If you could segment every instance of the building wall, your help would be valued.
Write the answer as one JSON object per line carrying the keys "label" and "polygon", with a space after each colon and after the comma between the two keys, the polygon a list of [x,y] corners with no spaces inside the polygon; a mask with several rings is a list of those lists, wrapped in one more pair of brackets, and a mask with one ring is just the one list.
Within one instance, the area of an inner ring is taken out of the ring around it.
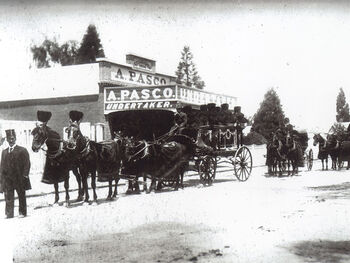
{"label": "building wall", "polygon": [[0,103],[0,120],[36,121],[37,117],[36,115],[38,110],[51,111],[53,115],[47,125],[59,133],[63,138],[63,128],[69,125],[69,111],[76,110],[83,112],[84,114],[83,122],[89,122],[93,125],[97,123],[105,123],[104,134],[104,138],[109,139],[110,137],[109,128],[104,116],[103,105],[103,94],[101,91],[99,94],[95,95],[80,96],[72,97],[49,99],[42,99],[13,102],[4,102]]}

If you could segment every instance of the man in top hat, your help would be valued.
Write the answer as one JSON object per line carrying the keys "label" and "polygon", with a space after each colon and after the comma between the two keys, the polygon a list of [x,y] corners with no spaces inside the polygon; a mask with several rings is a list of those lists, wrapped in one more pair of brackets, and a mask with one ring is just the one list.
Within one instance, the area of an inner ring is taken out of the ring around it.
{"label": "man in top hat", "polygon": [[3,150],[2,153],[0,168],[0,192],[4,194],[6,203],[5,210],[6,218],[14,218],[14,190],[16,190],[18,196],[19,202],[19,217],[25,217],[27,213],[26,196],[25,191],[31,189],[30,178],[29,180],[30,162],[29,155],[27,150],[23,147],[16,145],[16,136],[15,132],[12,128],[11,130],[6,130],[6,137],[9,147]]}

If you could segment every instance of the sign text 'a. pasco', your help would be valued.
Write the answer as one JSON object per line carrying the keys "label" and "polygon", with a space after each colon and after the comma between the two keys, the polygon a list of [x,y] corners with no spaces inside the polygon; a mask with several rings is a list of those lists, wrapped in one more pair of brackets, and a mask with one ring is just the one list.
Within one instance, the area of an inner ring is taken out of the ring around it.
{"label": "sign text 'a. pasco'", "polygon": [[107,88],[106,90],[105,99],[107,103],[110,102],[121,101],[125,102],[126,101],[143,101],[167,99],[175,99],[176,96],[175,91],[175,87],[166,87],[158,88],[154,87],[144,88],[137,87],[139,88],[117,88],[119,89]]}
{"label": "sign text 'a. pasco'", "polygon": [[167,85],[170,83],[170,79],[165,77],[145,73],[127,69],[127,68],[118,67],[111,72],[111,80],[119,81],[138,84],[139,85],[156,85],[154,86],[161,85]]}

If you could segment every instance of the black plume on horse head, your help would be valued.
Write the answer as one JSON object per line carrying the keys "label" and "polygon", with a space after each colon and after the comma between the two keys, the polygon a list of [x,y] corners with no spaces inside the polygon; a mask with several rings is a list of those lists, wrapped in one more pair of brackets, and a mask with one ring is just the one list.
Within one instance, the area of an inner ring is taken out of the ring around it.
{"label": "black plume on horse head", "polygon": [[42,111],[38,110],[37,113],[37,117],[38,121],[43,122],[48,122],[50,119],[52,115],[52,113],[48,111]]}
{"label": "black plume on horse head", "polygon": [[80,119],[82,119],[84,114],[82,112],[74,110],[73,110],[69,112],[69,116],[72,122],[76,122],[74,121],[78,122],[82,120]]}

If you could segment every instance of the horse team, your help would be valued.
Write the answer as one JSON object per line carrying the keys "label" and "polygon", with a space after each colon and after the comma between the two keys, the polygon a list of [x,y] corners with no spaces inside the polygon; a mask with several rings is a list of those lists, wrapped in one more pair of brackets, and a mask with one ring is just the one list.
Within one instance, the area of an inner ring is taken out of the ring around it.
{"label": "horse team", "polygon": [[[55,205],[59,200],[58,183],[64,182],[66,206],[70,202],[69,189],[69,171],[73,172],[78,183],[78,201],[89,202],[88,177],[91,176],[91,187],[93,191],[93,201],[97,201],[96,182],[97,174],[99,182],[109,182],[108,201],[117,196],[117,185],[123,171],[130,176],[124,178],[129,180],[127,193],[139,193],[138,178],[144,177],[144,190],[147,190],[146,175],[152,179],[151,187],[148,192],[155,189],[156,181],[160,182],[170,178],[176,181],[176,190],[182,183],[183,175],[187,167],[190,158],[193,153],[193,139],[185,135],[172,135],[166,140],[160,140],[150,143],[143,141],[138,141],[116,134],[113,139],[97,143],[84,136],[80,130],[79,125],[84,113],[77,111],[69,112],[70,124],[66,131],[69,139],[63,140],[56,131],[50,128],[47,124],[52,115],[50,111],[37,111],[38,122],[32,133],[33,137],[32,150],[37,153],[42,148],[46,153],[46,160],[43,173],[42,182],[55,185]],[[115,182],[114,191],[112,189],[113,180]]]}
{"label": "horse team", "polygon": [[267,145],[266,165],[268,166],[268,175],[281,175],[285,172],[292,175],[298,173],[298,168],[304,166],[304,152],[307,147],[307,135],[301,134],[295,131],[291,130],[283,130],[279,129],[271,134],[271,141]]}
{"label": "horse team", "polygon": [[313,138],[313,145],[316,146],[318,145],[319,150],[318,155],[318,159],[320,159],[322,163],[322,170],[328,170],[328,158],[331,157],[332,162],[331,169],[336,170],[342,168],[345,161],[347,162],[347,169],[349,169],[350,155],[350,137],[345,133],[341,135],[333,134],[328,134],[325,139],[321,134],[315,134]]}

